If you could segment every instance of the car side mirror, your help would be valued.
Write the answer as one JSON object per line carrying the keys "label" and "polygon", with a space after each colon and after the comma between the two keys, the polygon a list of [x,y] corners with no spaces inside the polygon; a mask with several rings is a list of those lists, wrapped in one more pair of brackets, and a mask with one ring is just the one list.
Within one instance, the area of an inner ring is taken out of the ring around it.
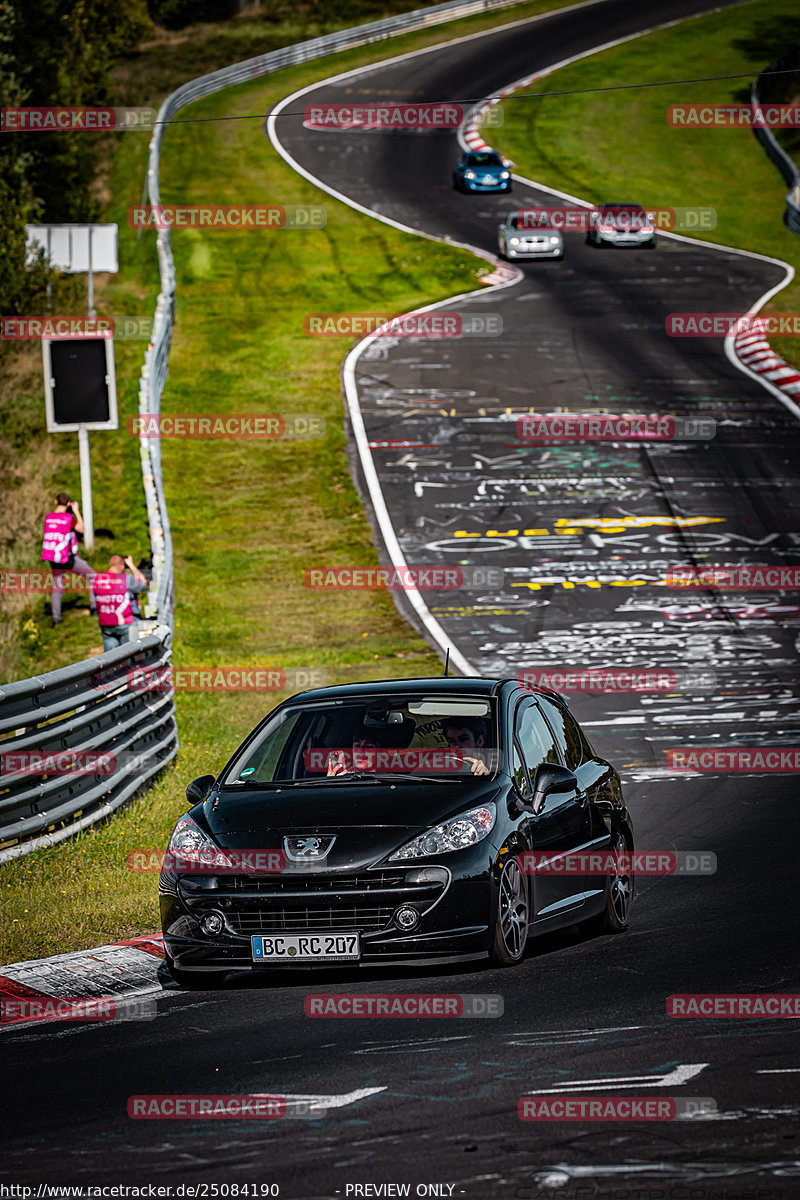
{"label": "car side mirror", "polygon": [[537,770],[534,780],[533,808],[534,814],[538,814],[542,809],[548,796],[555,794],[577,792],[578,788],[578,779],[572,771],[558,764],[543,763]]}
{"label": "car side mirror", "polygon": [[215,781],[215,775],[207,774],[192,781],[186,786],[185,793],[187,801],[192,805],[202,802],[207,796],[211,788]]}
{"label": "car side mirror", "polygon": [[532,811],[532,796],[526,796],[521,793],[515,784],[508,795],[508,808],[510,819],[515,820],[524,813]]}

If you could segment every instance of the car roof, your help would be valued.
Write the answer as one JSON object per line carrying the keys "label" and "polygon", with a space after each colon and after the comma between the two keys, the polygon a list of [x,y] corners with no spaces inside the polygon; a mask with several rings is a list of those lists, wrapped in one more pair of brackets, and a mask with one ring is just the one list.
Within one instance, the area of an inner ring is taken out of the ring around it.
{"label": "car roof", "polygon": [[413,694],[422,691],[434,694],[483,696],[487,698],[497,694],[503,685],[510,684],[525,694],[546,696],[563,702],[563,698],[550,689],[522,687],[514,677],[479,677],[437,676],[433,677],[417,677],[367,681],[307,690],[296,694],[291,700],[357,699],[377,696],[390,692],[399,695],[406,693]]}

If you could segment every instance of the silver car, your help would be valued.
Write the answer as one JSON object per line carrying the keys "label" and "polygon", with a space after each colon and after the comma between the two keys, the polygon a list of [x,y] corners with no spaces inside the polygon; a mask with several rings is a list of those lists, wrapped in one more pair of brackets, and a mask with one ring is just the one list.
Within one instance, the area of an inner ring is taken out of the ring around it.
{"label": "silver car", "polygon": [[562,259],[564,255],[563,235],[554,229],[526,227],[525,213],[512,212],[498,228],[498,242],[500,255],[506,259],[541,258]]}
{"label": "silver car", "polygon": [[650,216],[641,205],[630,203],[605,203],[593,219],[592,226],[587,235],[587,242],[598,247],[606,245],[619,246],[625,245],[642,246],[653,249],[656,244],[656,232]]}

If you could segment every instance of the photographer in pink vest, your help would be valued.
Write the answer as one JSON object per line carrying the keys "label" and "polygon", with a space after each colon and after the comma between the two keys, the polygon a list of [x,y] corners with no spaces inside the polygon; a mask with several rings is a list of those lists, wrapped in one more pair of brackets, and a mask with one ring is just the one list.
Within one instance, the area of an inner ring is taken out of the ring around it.
{"label": "photographer in pink vest", "polygon": [[[96,574],[92,584],[95,596],[104,649],[109,650],[129,642],[136,627],[131,598],[147,588],[147,580],[135,566],[131,556],[111,555],[108,571]],[[126,573],[126,566],[130,573]]]}
{"label": "photographer in pink vest", "polygon": [[77,501],[71,501],[68,492],[58,493],[56,508],[45,516],[42,552],[42,561],[52,563],[53,587],[51,601],[53,627],[62,622],[62,593],[64,578],[69,573],[87,576],[89,580],[89,594],[91,615],[95,615],[95,600],[92,588],[92,579],[95,573],[93,568],[84,560],[77,555],[78,544],[76,535],[84,533],[84,524]]}

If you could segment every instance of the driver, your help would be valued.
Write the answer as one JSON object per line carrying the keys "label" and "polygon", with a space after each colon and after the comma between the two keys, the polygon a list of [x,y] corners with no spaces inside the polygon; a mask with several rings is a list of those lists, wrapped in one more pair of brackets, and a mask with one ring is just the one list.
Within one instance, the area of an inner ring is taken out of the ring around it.
{"label": "driver", "polygon": [[[453,716],[443,720],[442,731],[450,749],[462,752],[463,761],[469,765],[472,775],[489,775],[489,769],[481,752],[486,743],[488,731],[488,725],[485,719],[478,717],[463,717]],[[469,755],[467,751],[475,752]]]}
{"label": "driver", "polygon": [[398,749],[407,748],[413,736],[415,726],[413,721],[405,720],[401,725],[378,728],[359,726],[354,732],[352,744],[352,767],[348,768],[341,752],[334,751],[328,756],[327,777],[357,772],[363,772],[377,769],[372,751],[382,749]]}

